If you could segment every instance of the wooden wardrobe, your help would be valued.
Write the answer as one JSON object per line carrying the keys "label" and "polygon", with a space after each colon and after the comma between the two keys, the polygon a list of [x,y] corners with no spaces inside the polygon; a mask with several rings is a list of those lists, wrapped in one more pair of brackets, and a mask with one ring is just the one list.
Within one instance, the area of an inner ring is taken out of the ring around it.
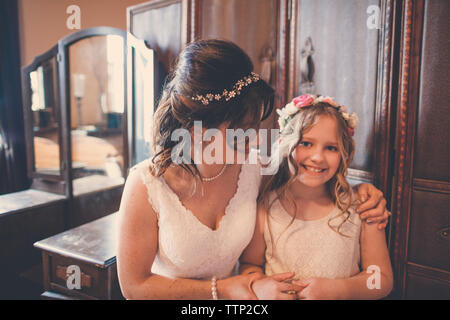
{"label": "wooden wardrobe", "polygon": [[[445,0],[154,0],[128,9],[128,31],[153,49],[168,73],[173,68],[176,56],[186,44],[197,39],[218,38],[231,40],[243,48],[253,60],[256,69],[276,90],[276,106],[281,107],[297,95],[310,92],[331,96],[359,115],[360,123],[355,135],[357,150],[348,177],[353,183],[370,182],[383,191],[393,215],[386,231],[395,275],[395,288],[389,298],[426,299],[450,299],[450,151],[447,127],[450,123],[449,100],[450,66],[449,27],[450,2]],[[269,125],[277,123],[271,118]]]}

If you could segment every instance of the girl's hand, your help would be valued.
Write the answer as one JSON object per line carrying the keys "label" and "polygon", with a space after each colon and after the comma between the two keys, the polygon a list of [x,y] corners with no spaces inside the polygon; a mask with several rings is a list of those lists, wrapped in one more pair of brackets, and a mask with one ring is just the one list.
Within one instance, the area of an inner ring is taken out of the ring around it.
{"label": "girl's hand", "polygon": [[[296,293],[303,289],[303,288],[294,284],[282,282],[292,278],[296,274],[293,272],[287,272],[289,273],[284,273],[266,277],[255,281],[253,284],[252,288],[254,292],[259,300],[296,300],[297,298]],[[286,293],[291,292],[293,293]]]}
{"label": "girl's hand", "polygon": [[322,278],[311,278],[306,280],[298,281],[294,281],[292,283],[305,288],[296,294],[299,300],[332,300],[343,299],[343,288],[342,283],[338,280]]}
{"label": "girl's hand", "polygon": [[251,287],[252,287],[253,282],[264,277],[263,273],[253,273],[249,274],[245,274],[236,276],[217,281],[217,287],[218,295],[219,299],[238,300],[256,300],[258,299]]}
{"label": "girl's hand", "polygon": [[357,186],[357,192],[361,204],[357,207],[356,211],[362,215],[360,216],[362,220],[367,220],[368,223],[378,223],[378,229],[382,229],[386,227],[390,214],[390,213],[386,208],[386,200],[383,196],[382,192],[372,185],[364,183]]}

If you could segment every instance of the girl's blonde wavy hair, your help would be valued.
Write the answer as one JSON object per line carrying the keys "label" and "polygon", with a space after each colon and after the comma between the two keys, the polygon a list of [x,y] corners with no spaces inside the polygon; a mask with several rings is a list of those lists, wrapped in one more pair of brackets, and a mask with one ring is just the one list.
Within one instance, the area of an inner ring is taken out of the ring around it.
{"label": "girl's blonde wavy hair", "polygon": [[[297,212],[297,207],[295,203],[293,195],[289,188],[294,182],[299,171],[299,167],[292,155],[293,152],[302,140],[304,133],[314,125],[316,124],[320,117],[326,116],[335,119],[337,123],[338,146],[338,150],[341,160],[335,175],[327,183],[328,190],[333,201],[340,210],[340,214],[332,218],[328,221],[328,225],[336,232],[345,237],[349,237],[339,231],[343,225],[350,217],[349,209],[356,204],[352,200],[352,189],[346,178],[348,169],[353,159],[355,148],[355,143],[348,129],[348,124],[338,109],[327,103],[319,102],[310,106],[299,109],[299,111],[290,121],[294,129],[292,133],[287,136],[282,134],[279,145],[279,150],[285,150],[283,154],[275,154],[273,160],[278,162],[278,170],[276,174],[271,176],[264,176],[260,189],[258,199],[258,203],[270,214],[270,209],[275,201],[283,197],[292,203]],[[331,226],[331,221],[344,215],[343,221],[336,227]],[[293,176],[289,169],[289,164],[296,170]],[[275,192],[276,197],[270,202],[270,193]],[[295,215],[285,229],[285,230],[295,221]]]}

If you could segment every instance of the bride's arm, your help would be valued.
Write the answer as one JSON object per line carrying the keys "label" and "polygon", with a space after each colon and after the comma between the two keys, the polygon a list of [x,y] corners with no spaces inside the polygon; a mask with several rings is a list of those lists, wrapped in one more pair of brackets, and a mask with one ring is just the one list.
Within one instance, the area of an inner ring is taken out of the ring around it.
{"label": "bride's arm", "polygon": [[258,205],[256,222],[253,236],[250,242],[247,247],[242,254],[239,260],[240,264],[239,272],[242,274],[257,273],[264,274],[265,252],[266,248],[264,237],[265,210]]}
{"label": "bride's arm", "polygon": [[[173,279],[151,273],[151,269],[158,247],[158,219],[154,210],[148,201],[146,188],[142,182],[137,171],[132,171],[129,176],[125,185],[119,212],[119,238],[117,260],[118,273],[121,289],[125,298],[130,299],[211,299],[211,281],[206,281],[177,278]],[[224,299],[256,299],[250,287],[251,283],[257,275],[242,275],[217,281],[218,297]]]}

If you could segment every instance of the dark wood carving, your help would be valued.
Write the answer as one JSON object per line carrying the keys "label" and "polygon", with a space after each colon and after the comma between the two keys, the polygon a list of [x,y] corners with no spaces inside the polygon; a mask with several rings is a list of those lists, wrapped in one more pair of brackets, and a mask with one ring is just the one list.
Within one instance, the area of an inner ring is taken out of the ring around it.
{"label": "dark wood carving", "polygon": [[[414,102],[417,98],[417,83],[415,84],[410,82],[410,73],[416,71],[415,74],[418,74],[418,65],[414,65],[414,57],[412,55],[421,45],[413,42],[420,41],[420,37],[416,37],[412,38],[414,30],[417,34],[420,23],[413,19],[414,3],[409,0],[404,3],[403,8],[404,16],[402,28],[401,69],[400,74],[401,79],[399,91],[400,92],[397,119],[397,130],[399,134],[397,138],[397,145],[396,166],[397,180],[395,188],[396,198],[394,204],[394,214],[395,224],[393,230],[395,237],[392,260],[394,269],[395,282],[397,290],[401,290],[400,294],[404,297],[405,293],[407,255],[407,243],[409,231],[409,211],[411,190],[410,185],[411,184],[409,172],[412,164],[408,150],[412,150],[412,138],[415,132],[415,111],[409,106],[415,106]],[[412,50],[413,45],[416,50]]]}

